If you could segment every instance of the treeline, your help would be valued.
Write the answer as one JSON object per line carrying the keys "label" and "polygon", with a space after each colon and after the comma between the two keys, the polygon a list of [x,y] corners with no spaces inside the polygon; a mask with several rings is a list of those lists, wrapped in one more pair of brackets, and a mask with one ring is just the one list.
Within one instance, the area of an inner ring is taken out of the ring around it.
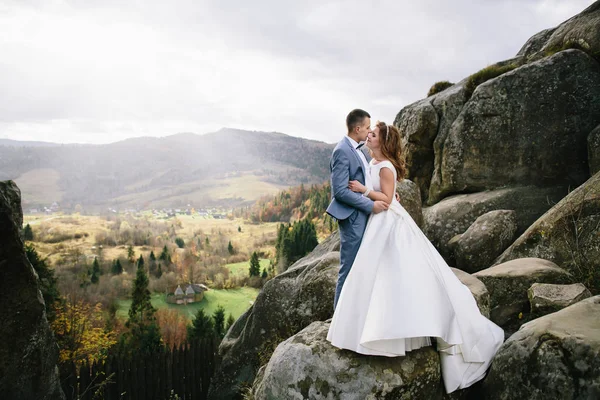
{"label": "treeline", "polygon": [[282,273],[293,263],[312,251],[318,245],[316,230],[314,223],[308,219],[304,219],[292,224],[280,224],[276,244],[276,263]]}
{"label": "treeline", "polygon": [[248,219],[253,223],[270,222],[288,222],[291,220],[312,219],[322,217],[330,201],[330,184],[326,183],[321,185],[312,185],[307,188],[303,185],[285,190],[275,195],[263,197],[253,206],[249,208],[237,210],[235,213],[236,216]]}

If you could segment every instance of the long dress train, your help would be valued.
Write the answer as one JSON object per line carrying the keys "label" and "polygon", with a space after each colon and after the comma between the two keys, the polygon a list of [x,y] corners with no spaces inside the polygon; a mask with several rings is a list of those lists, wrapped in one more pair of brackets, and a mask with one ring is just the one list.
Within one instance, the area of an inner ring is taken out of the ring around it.
{"label": "long dress train", "polygon": [[[394,357],[430,344],[430,337],[435,337],[440,354],[443,380],[448,393],[471,385],[484,377],[493,357],[500,347],[504,338],[503,330],[482,315],[470,290],[462,284],[404,208],[394,199],[388,211],[370,216],[359,251],[343,287],[331,324],[327,338],[334,346],[355,351],[362,354]],[[375,190],[380,190],[379,169],[387,167],[397,174],[390,161],[384,161],[377,164],[371,163],[372,178]]]}

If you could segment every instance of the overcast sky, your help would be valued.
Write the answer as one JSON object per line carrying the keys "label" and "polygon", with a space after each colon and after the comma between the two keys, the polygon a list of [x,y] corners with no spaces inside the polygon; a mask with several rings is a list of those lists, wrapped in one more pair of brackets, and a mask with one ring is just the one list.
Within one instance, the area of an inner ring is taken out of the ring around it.
{"label": "overcast sky", "polygon": [[553,27],[591,5],[593,0],[455,0],[289,1],[285,0],[221,1],[28,0],[0,0],[0,138],[87,143],[108,143],[136,136],[166,136],[181,132],[207,133],[225,127],[278,132],[335,143],[345,132],[345,115],[353,108],[365,108],[373,117],[390,123],[402,107],[424,97],[432,83],[442,80],[457,81],[485,66],[514,56],[529,37],[543,29]]}

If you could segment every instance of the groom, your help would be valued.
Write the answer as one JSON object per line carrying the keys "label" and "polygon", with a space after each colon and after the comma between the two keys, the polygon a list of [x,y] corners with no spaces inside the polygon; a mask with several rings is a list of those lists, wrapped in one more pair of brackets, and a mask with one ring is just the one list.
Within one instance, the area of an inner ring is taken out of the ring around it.
{"label": "groom", "polygon": [[344,283],[353,263],[361,243],[367,220],[370,213],[377,213],[387,210],[388,204],[382,201],[373,201],[361,194],[353,192],[348,187],[349,181],[356,180],[366,186],[369,190],[373,189],[367,161],[360,148],[371,131],[370,115],[366,111],[356,108],[347,115],[346,122],[348,132],[346,137],[339,142],[333,151],[330,164],[332,200],[326,211],[330,215],[338,220],[341,244],[340,253],[340,267],[334,300],[334,310],[337,304]]}

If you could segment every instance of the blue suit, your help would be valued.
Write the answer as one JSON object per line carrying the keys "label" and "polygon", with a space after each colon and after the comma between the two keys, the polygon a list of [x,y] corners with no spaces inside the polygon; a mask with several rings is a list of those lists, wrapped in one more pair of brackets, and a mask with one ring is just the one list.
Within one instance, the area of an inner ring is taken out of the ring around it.
{"label": "blue suit", "polygon": [[366,173],[363,162],[348,139],[344,138],[337,145],[333,151],[330,164],[332,200],[327,209],[327,213],[338,220],[341,243],[340,254],[340,267],[334,301],[334,309],[337,304],[338,299],[347,276],[351,268],[359,248],[369,215],[372,211],[374,202],[361,194],[353,192],[347,187],[350,180],[357,180],[364,185]]}

